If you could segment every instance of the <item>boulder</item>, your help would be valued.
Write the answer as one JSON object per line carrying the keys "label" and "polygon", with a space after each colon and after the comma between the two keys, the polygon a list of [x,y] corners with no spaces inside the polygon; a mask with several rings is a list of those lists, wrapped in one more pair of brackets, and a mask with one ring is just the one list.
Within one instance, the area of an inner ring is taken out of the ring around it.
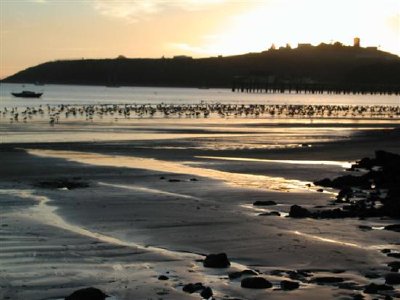
{"label": "boulder", "polygon": [[311,216],[311,213],[306,209],[302,207],[297,205],[294,205],[290,207],[289,217],[294,218],[306,218]]}
{"label": "boulder", "polygon": [[109,297],[100,290],[96,288],[90,287],[78,290],[74,292],[70,295],[65,298],[65,300],[103,300],[107,297]]}
{"label": "boulder", "polygon": [[249,277],[242,279],[241,286],[242,288],[257,289],[265,289],[270,288],[272,287],[272,283],[262,277]]}
{"label": "boulder", "polygon": [[225,253],[221,253],[217,254],[208,254],[203,262],[203,266],[207,268],[226,268],[230,266],[230,262],[226,254]]}

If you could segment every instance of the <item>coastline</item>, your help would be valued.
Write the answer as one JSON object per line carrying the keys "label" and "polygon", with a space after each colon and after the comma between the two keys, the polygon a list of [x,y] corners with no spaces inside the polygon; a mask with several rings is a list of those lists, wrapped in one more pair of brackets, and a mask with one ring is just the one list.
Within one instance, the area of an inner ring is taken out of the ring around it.
{"label": "coastline", "polygon": [[[397,122],[367,124],[349,121],[349,125],[331,123],[311,124],[286,124],[239,120],[222,122],[218,119],[181,121],[170,119],[157,119],[152,121],[134,120],[111,124],[104,130],[103,124],[95,122],[83,127],[88,135],[100,137],[94,142],[80,142],[78,126],[73,131],[64,124],[54,128],[43,122],[32,124],[1,124],[3,132],[19,131],[21,136],[1,142],[1,237],[4,242],[0,257],[3,268],[0,284],[3,299],[61,299],[80,287],[94,285],[117,299],[157,297],[165,299],[195,299],[201,296],[184,293],[181,288],[187,283],[201,282],[212,288],[216,298],[281,299],[292,297],[299,299],[334,299],[363,293],[358,288],[373,281],[365,275],[387,272],[388,258],[379,251],[386,248],[399,249],[398,233],[379,230],[365,232],[359,229],[359,225],[379,227],[389,224],[391,220],[301,220],[272,216],[258,216],[270,208],[255,208],[252,203],[258,200],[274,200],[279,204],[271,209],[286,213],[292,204],[311,206],[326,206],[335,191],[327,189],[322,194],[317,187],[306,188],[305,184],[326,177],[334,177],[347,173],[339,164],[304,164],[299,161],[352,162],[381,149],[400,153],[400,130]],[[277,289],[281,279],[291,277],[282,271],[311,270],[312,276],[339,276],[354,284],[346,287],[301,283],[300,288],[291,292]],[[246,268],[257,269],[275,285],[273,290],[257,291],[240,288],[240,281],[229,280],[228,273]],[[208,253],[226,252],[233,264],[228,270],[205,269],[199,261]],[[37,185],[41,182],[52,182],[60,179],[87,183],[88,187],[72,189],[44,188]],[[169,280],[159,282],[158,275],[167,275]],[[37,140],[39,130],[45,134],[43,140]],[[65,133],[61,142],[57,135]],[[291,160],[298,160],[293,164],[284,163]],[[125,131],[127,139],[120,139]],[[33,139],[19,138],[24,135]]]}

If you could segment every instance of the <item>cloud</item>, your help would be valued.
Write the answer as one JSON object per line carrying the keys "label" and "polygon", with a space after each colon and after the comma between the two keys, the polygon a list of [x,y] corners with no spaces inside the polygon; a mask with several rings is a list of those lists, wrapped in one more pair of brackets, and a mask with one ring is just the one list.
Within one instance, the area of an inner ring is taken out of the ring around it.
{"label": "cloud", "polygon": [[[147,18],[153,15],[172,9],[177,9],[189,11],[197,10],[207,8],[211,5],[225,2],[228,0],[93,0],[94,8],[103,15],[116,18],[126,19],[132,21],[136,21]],[[39,2],[44,0],[35,0]]]}

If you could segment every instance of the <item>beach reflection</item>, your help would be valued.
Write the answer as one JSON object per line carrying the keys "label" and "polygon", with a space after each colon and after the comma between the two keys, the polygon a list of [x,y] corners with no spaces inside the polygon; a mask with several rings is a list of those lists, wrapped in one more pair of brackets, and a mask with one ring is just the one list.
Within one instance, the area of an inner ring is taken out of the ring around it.
{"label": "beach reflection", "polygon": [[235,173],[216,170],[205,168],[189,166],[184,163],[174,162],[156,159],[130,156],[110,155],[72,151],[45,150],[33,149],[25,149],[29,154],[41,157],[57,158],[84,164],[107,167],[128,168],[150,170],[160,172],[166,172],[178,174],[184,174],[204,177],[216,180],[220,180],[232,185],[248,188],[255,188],[276,191],[305,191],[309,189],[305,186],[308,182],[280,177],[276,177],[261,175]]}

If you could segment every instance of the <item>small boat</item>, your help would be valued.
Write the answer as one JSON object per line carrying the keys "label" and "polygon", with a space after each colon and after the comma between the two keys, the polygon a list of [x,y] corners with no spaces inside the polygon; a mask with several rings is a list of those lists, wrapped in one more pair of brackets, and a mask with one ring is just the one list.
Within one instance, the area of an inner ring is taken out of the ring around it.
{"label": "small boat", "polygon": [[23,91],[19,93],[11,93],[13,96],[23,98],[37,98],[41,97],[43,93],[36,93],[32,91]]}

